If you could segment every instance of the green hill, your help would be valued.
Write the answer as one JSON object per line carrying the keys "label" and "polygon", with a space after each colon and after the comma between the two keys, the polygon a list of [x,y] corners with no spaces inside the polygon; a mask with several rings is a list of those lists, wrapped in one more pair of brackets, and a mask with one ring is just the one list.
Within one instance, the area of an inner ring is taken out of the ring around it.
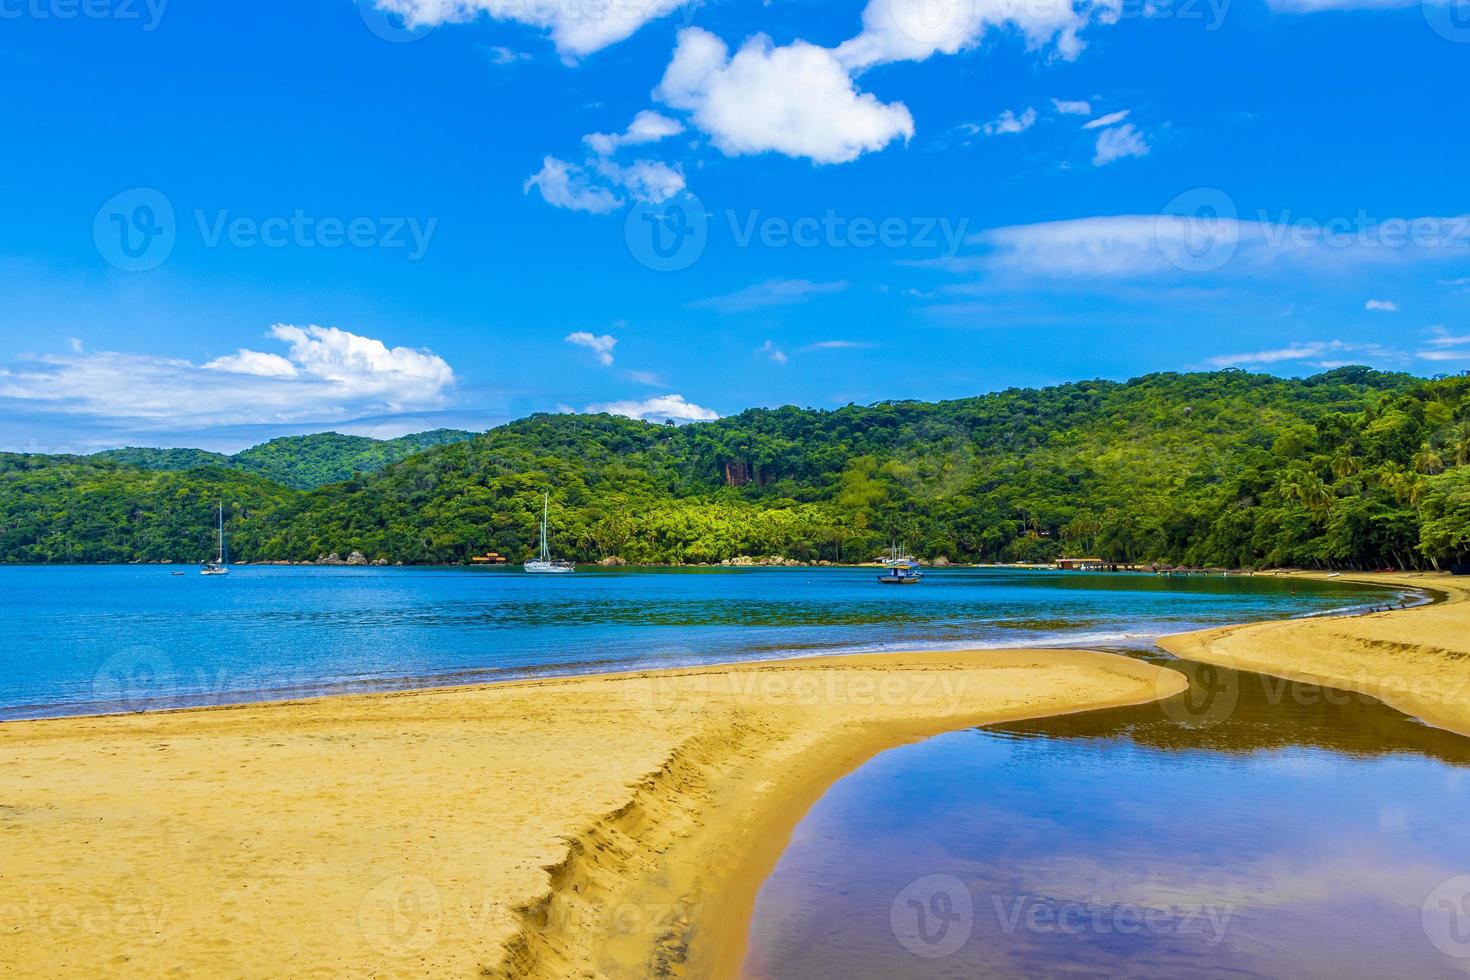
{"label": "green hill", "polygon": [[[767,409],[678,428],[606,416],[537,415],[462,441],[450,441],[336,482],[303,490],[268,482],[238,485],[242,502],[230,522],[235,551],[241,558],[309,560],[330,552],[409,562],[459,562],[488,549],[519,558],[533,551],[542,491],[552,492],[552,533],[557,554],[586,561],[615,554],[633,562],[715,562],[740,555],[780,554],[803,559],[862,560],[897,538],[922,557],[961,560],[1045,560],[1064,553],[1207,566],[1407,567],[1470,557],[1470,376],[1429,381],[1349,367],[1300,381],[1239,372],[1152,375],[1125,383],[1099,381],[1009,391],[943,403],[895,402],[833,410]],[[126,539],[146,541],[151,556],[182,528],[162,520],[149,498],[188,487],[199,500],[224,490],[219,466],[175,474],[179,484],[159,487],[156,474],[115,463],[106,474],[85,472],[97,462],[11,457],[4,466],[33,466],[22,495],[7,486],[0,500],[0,560],[75,560],[104,528],[65,520],[51,499],[75,500],[74,483],[90,480],[130,528],[108,532],[110,558]],[[304,488],[326,471],[311,438],[259,446],[261,471]]]}
{"label": "green hill", "polygon": [[257,474],[294,489],[310,489],[349,478],[356,473],[373,472],[424,449],[472,438],[473,433],[447,429],[441,429],[384,440],[330,433],[278,438],[231,456],[194,449],[162,449],[128,448],[98,452],[95,456],[152,470],[167,471],[185,471],[201,466],[216,465]]}

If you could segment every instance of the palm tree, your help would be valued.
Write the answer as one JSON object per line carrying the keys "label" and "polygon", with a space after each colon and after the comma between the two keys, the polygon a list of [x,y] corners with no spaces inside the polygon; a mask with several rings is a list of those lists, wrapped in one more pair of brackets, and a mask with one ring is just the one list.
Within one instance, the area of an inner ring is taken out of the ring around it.
{"label": "palm tree", "polygon": [[1278,491],[1284,499],[1295,501],[1310,512],[1319,516],[1323,515],[1330,510],[1335,497],[1330,489],[1315,472],[1305,465],[1293,464],[1286,469],[1278,483]]}
{"label": "palm tree", "polygon": [[1344,445],[1339,450],[1332,460],[1332,473],[1338,480],[1345,480],[1360,473],[1362,467],[1360,459],[1353,455],[1351,447]]}
{"label": "palm tree", "polygon": [[1417,504],[1423,492],[1423,483],[1418,474],[1393,463],[1386,463],[1379,472],[1378,481],[1383,488],[1393,494],[1399,503]]}
{"label": "palm tree", "polygon": [[1447,447],[1454,451],[1457,466],[1463,466],[1470,462],[1470,421],[1462,421],[1452,428],[1448,434]]}
{"label": "palm tree", "polygon": [[1412,463],[1416,472],[1428,475],[1434,475],[1443,471],[1445,467],[1443,458],[1437,450],[1428,442],[1424,442],[1417,453],[1412,457]]}

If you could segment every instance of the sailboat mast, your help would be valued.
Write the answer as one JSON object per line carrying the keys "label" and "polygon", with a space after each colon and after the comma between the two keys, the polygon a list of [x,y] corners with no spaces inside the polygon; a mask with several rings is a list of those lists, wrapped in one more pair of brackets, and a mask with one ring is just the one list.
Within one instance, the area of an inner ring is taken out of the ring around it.
{"label": "sailboat mast", "polygon": [[548,538],[549,496],[549,491],[543,495],[543,518],[541,528],[541,561],[550,561],[550,552]]}
{"label": "sailboat mast", "polygon": [[218,559],[220,564],[224,563],[223,513],[222,501],[218,508]]}

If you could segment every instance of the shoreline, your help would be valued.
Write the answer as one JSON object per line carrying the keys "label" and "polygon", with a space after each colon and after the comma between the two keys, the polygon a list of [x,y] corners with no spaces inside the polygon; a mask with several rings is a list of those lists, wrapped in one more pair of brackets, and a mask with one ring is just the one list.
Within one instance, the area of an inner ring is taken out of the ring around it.
{"label": "shoreline", "polygon": [[[1233,625],[1160,637],[1157,645],[1176,657],[1269,675],[1277,678],[1370,696],[1430,726],[1470,737],[1470,582],[1445,573],[1342,573],[1331,581],[1428,592],[1431,601],[1402,608],[1343,616],[1304,617]],[[1297,573],[1291,577],[1325,581],[1324,573]]]}
{"label": "shoreline", "polygon": [[45,975],[90,964],[148,976],[173,970],[263,977],[343,968],[381,976],[460,975],[738,975],[756,894],[802,816],[834,780],[886,748],[967,726],[1152,701],[1184,690],[1183,674],[1124,657],[1078,650],[1003,650],[831,657],[338,697],[146,714],[23,721],[0,726],[0,820],[12,858],[0,885],[0,966],[9,975]]}

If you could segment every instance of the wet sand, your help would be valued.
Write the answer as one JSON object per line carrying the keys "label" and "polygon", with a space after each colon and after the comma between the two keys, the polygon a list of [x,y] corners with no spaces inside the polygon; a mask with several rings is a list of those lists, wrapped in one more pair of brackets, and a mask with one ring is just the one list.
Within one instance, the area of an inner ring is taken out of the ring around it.
{"label": "wet sand", "polygon": [[1158,644],[1179,658],[1236,668],[1371,696],[1431,725],[1470,736],[1470,580],[1443,574],[1399,574],[1344,575],[1335,580],[1427,590],[1444,597],[1443,602],[1352,617],[1310,618],[1235,626],[1163,637]]}
{"label": "wet sand", "polygon": [[121,717],[56,719],[0,725],[0,972],[8,976],[569,976],[728,975],[739,971],[754,897],[799,819],[832,782],[882,750],[957,728],[1151,701],[1183,691],[1183,675],[1127,658],[1081,651],[1003,651],[845,657],[536,681]]}

